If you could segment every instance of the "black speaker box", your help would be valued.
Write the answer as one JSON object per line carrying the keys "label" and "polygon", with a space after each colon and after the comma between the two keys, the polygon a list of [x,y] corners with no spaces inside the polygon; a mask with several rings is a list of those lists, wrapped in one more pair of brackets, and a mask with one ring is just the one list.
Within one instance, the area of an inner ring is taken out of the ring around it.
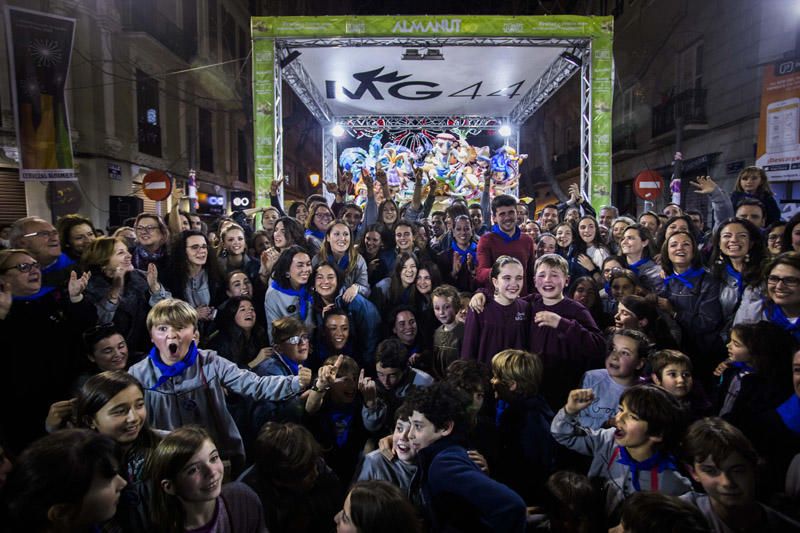
{"label": "black speaker box", "polygon": [[111,228],[122,226],[125,220],[136,216],[143,211],[144,206],[141,198],[133,196],[109,196],[109,219],[108,226]]}

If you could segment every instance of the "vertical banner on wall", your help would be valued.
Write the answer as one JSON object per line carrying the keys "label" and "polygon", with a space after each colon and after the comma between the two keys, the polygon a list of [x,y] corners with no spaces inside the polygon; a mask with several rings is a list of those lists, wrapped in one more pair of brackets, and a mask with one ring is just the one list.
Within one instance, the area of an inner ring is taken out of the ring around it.
{"label": "vertical banner on wall", "polygon": [[592,39],[591,78],[592,119],[591,128],[591,202],[594,208],[599,212],[601,206],[611,204],[612,173],[612,141],[611,137],[612,125],[613,80],[612,63],[612,35],[613,21],[602,22],[602,29],[606,34]]}
{"label": "vertical banner on wall", "polygon": [[7,6],[5,13],[14,114],[20,158],[20,180],[52,181],[76,179],[65,96],[65,86],[69,71],[76,20]]}
{"label": "vertical banner on wall", "polygon": [[[275,88],[274,67],[275,56],[274,39],[255,39],[253,43],[253,82],[255,157],[255,207],[267,207],[269,200],[269,192],[271,183],[274,178],[275,163],[274,158],[275,147],[274,130],[275,126],[274,105]],[[258,31],[265,31],[262,27],[266,22],[253,19],[253,35]]]}

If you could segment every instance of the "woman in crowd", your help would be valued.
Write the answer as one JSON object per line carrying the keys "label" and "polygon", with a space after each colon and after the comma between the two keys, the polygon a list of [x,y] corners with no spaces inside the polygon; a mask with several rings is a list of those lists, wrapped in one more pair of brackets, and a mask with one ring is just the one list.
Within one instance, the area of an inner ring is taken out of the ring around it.
{"label": "woman in crowd", "polygon": [[591,260],[594,266],[590,265],[583,259],[579,257],[580,264],[590,271],[596,271],[602,266],[603,262],[610,254],[603,242],[601,237],[596,219],[592,216],[583,216],[578,220],[577,228],[579,237],[586,247],[585,255]]}
{"label": "woman in crowd", "polygon": [[56,226],[62,247],[62,251],[68,255],[71,259],[77,262],[86,248],[95,238],[95,229],[91,220],[81,216],[72,214],[64,216],[59,219]]}
{"label": "woman in crowd", "polygon": [[351,302],[358,293],[365,297],[369,297],[370,293],[367,264],[364,259],[356,250],[349,226],[342,220],[337,220],[330,224],[326,232],[322,246],[318,254],[314,259],[315,264],[326,261],[337,266],[344,276],[343,285],[345,289],[342,298],[347,302]]}
{"label": "woman in crowd", "polygon": [[377,284],[371,298],[380,312],[387,312],[397,305],[403,304],[418,308],[421,304],[421,296],[417,294],[416,280],[419,269],[419,262],[415,254],[411,252],[405,252],[398,255],[393,272],[390,278],[386,278]]}
{"label": "woman in crowd", "polygon": [[235,270],[242,270],[252,279],[254,279],[260,265],[258,260],[251,258],[248,252],[245,235],[245,231],[239,225],[233,224],[226,227],[220,234],[221,246],[221,251],[219,255],[220,271],[226,273]]}
{"label": "woman in crowd", "polygon": [[450,247],[439,253],[436,259],[439,269],[443,276],[444,282],[453,286],[459,290],[472,292],[476,289],[475,274],[477,263],[477,243],[474,238],[472,224],[467,215],[458,215],[453,222],[452,238],[450,242]]}
{"label": "woman in crowd", "polygon": [[167,265],[171,261],[168,256],[168,245],[170,236],[168,228],[161,218],[155,215],[142,213],[135,218],[134,229],[136,233],[136,242],[133,252],[132,263],[136,269],[146,271],[150,263],[155,263],[160,272],[165,272]]}
{"label": "woman in crowd", "polygon": [[386,242],[383,233],[385,231],[382,225],[374,224],[367,227],[358,246],[358,251],[367,265],[368,271],[368,280],[371,287],[389,275],[390,265],[393,265],[394,257],[391,251],[387,249]]}
{"label": "woman in crowd", "polygon": [[104,324],[113,322],[123,333],[130,347],[137,352],[146,352],[149,346],[149,336],[145,326],[145,318],[151,306],[162,300],[171,296],[159,281],[156,263],[149,263],[146,273],[135,269],[132,263],[132,256],[124,242],[120,239],[111,237],[102,237],[91,242],[83,253],[80,264],[81,269],[92,274],[84,294],[89,301],[95,305],[99,323]]}
{"label": "woman in crowd", "polygon": [[305,227],[306,227],[305,234],[308,244],[308,248],[312,255],[316,255],[319,251],[325,238],[325,234],[329,224],[334,218],[333,214],[327,204],[317,203],[311,209]]}
{"label": "woman in crowd", "polygon": [[297,245],[293,245],[282,252],[273,270],[272,279],[265,298],[265,307],[268,332],[272,340],[272,324],[277,319],[286,316],[294,316],[307,324],[309,328],[313,328],[312,297],[310,279],[312,268],[311,256],[309,252]]}
{"label": "woman in crowd", "polygon": [[215,321],[217,330],[209,336],[207,344],[209,348],[237,364],[241,368],[252,368],[259,364],[267,355],[262,351],[269,345],[264,327],[257,320],[257,314],[254,301],[248,296],[241,295],[230,298],[220,310]]}
{"label": "woman in crowd", "polygon": [[642,285],[649,290],[655,292],[659,290],[662,284],[661,271],[659,267],[652,259],[652,247],[655,243],[649,231],[644,227],[635,223],[624,230],[620,244],[620,250],[626,262],[626,267],[635,273],[639,278]]}

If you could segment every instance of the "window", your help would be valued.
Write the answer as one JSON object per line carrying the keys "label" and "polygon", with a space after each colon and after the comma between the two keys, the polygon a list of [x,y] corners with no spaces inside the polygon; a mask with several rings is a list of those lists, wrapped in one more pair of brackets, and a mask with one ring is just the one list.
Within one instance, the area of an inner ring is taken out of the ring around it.
{"label": "window", "polygon": [[199,155],[200,169],[209,172],[214,172],[213,135],[213,116],[211,111],[202,108],[198,108],[199,148],[200,152]]}
{"label": "window", "polygon": [[156,157],[162,157],[161,136],[161,119],[159,109],[159,89],[158,82],[140,70],[136,71],[138,134],[138,148],[140,152]]}
{"label": "window", "polygon": [[676,77],[676,83],[679,93],[689,90],[700,90],[703,86],[703,59],[704,47],[702,41],[698,41],[681,52],[678,57]]}

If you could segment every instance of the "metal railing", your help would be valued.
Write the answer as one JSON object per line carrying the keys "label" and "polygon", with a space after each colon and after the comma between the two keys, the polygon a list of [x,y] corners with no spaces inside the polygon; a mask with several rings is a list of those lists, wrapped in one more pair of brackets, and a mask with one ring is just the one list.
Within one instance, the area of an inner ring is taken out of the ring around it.
{"label": "metal railing", "polygon": [[702,124],[707,122],[706,113],[706,88],[696,88],[687,90],[670,97],[667,101],[652,108],[652,138],[675,130],[676,118],[683,117],[684,125],[693,124]]}

